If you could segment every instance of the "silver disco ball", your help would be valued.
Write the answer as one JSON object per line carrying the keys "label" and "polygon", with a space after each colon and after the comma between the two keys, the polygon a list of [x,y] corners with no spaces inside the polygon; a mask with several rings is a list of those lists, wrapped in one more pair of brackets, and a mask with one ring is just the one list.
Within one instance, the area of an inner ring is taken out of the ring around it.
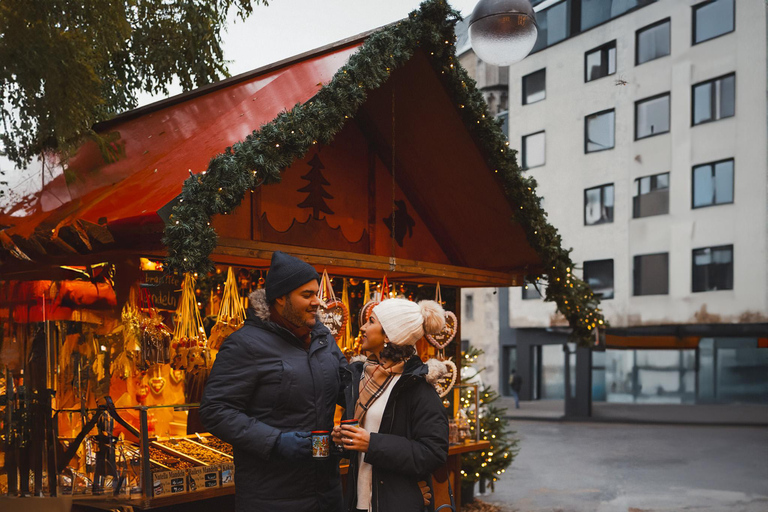
{"label": "silver disco ball", "polygon": [[472,48],[480,59],[488,63],[500,66],[506,66],[522,60],[529,54],[535,44],[538,32],[533,9],[529,0],[480,0],[471,14],[469,24],[469,36]]}

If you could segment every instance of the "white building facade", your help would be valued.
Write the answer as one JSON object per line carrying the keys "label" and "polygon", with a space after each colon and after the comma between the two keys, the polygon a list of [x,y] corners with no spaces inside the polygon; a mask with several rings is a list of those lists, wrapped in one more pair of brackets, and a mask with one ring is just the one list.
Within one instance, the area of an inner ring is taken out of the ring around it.
{"label": "white building facade", "polygon": [[[563,0],[538,2],[539,39],[532,55],[509,68],[508,135],[522,169],[535,179],[551,224],[558,228],[580,275],[602,296],[602,307],[609,324],[606,352],[593,352],[589,357],[587,386],[594,400],[683,403],[768,401],[768,122],[765,0],[661,0],[655,1]],[[489,352],[490,323],[475,324],[464,315],[463,336],[474,345],[485,345],[496,374],[488,376],[504,390],[507,376],[513,367],[524,376],[524,399],[562,398],[566,395],[563,322],[551,303],[545,303],[532,285],[528,290],[510,289],[497,333],[496,355]],[[467,297],[488,292],[465,290],[463,303],[474,302],[473,318],[483,318],[477,299]],[[477,58],[470,50],[461,54],[463,63]],[[485,342],[475,342],[476,331]]]}

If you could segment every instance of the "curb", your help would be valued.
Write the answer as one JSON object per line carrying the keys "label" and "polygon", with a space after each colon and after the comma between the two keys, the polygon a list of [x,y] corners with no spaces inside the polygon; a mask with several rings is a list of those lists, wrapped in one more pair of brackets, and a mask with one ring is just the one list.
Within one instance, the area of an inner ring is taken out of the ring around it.
{"label": "curb", "polygon": [[552,417],[520,416],[504,416],[505,420],[514,421],[540,422],[581,423],[600,423],[623,424],[689,426],[714,427],[738,427],[761,428],[768,428],[768,423],[758,422],[707,422],[685,421],[661,420],[626,418],[573,417],[564,417],[566,416]]}

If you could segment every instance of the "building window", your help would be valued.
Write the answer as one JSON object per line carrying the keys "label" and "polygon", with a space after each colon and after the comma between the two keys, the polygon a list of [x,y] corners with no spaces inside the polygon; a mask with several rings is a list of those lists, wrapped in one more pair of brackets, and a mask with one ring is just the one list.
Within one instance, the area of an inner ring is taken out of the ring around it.
{"label": "building window", "polygon": [[667,214],[669,211],[669,173],[643,177],[635,180],[633,196],[633,218],[639,218],[657,215]]}
{"label": "building window", "polygon": [[614,271],[612,258],[604,260],[584,261],[584,281],[588,283],[595,294],[602,300],[614,298]]}
{"label": "building window", "polygon": [[599,112],[585,117],[585,153],[595,152],[614,148],[614,139],[615,111],[611,109],[605,111]]}
{"label": "building window", "polygon": [[635,102],[635,140],[640,139],[669,132],[670,126],[670,96],[668,92],[663,94]]}
{"label": "building window", "polygon": [[535,284],[526,280],[524,285],[522,289],[522,300],[530,300],[539,299],[543,298],[544,292],[544,288],[540,281]]}
{"label": "building window", "polygon": [[616,42],[615,40],[585,53],[585,82],[587,82],[610,75],[615,74],[616,70]]}
{"label": "building window", "polygon": [[692,107],[692,125],[696,125],[721,119],[733,116],[735,115],[735,73],[694,85],[692,96],[693,100]]}
{"label": "building window", "polygon": [[725,246],[712,247],[697,249],[693,250],[692,291],[697,292],[723,290],[733,290],[733,245],[727,245]]}
{"label": "building window", "polygon": [[734,31],[735,9],[735,4],[734,0],[711,0],[701,3],[693,7],[693,45],[697,44]]}
{"label": "building window", "polygon": [[656,0],[581,0],[581,30],[584,31],[617,17],[633,9],[642,7],[651,3]]}
{"label": "building window", "polygon": [[585,204],[584,213],[584,225],[594,225],[613,222],[614,200],[614,184],[608,184],[584,190],[584,197]]}
{"label": "building window", "polygon": [[669,257],[668,253],[661,253],[659,254],[639,255],[634,257],[633,280],[633,295],[637,296],[650,295],[663,295],[668,294],[669,278],[668,263]]}
{"label": "building window", "polygon": [[509,136],[508,121],[509,115],[508,111],[498,113],[495,117],[501,121],[501,129],[507,139]]}
{"label": "building window", "polygon": [[464,297],[465,301],[465,316],[466,320],[474,320],[474,296],[471,294],[469,294]]}
{"label": "building window", "polygon": [[670,54],[670,20],[666,19],[649,26],[639,29],[636,33],[636,66]]}
{"label": "building window", "polygon": [[540,50],[570,37],[571,17],[571,0],[565,0],[535,14],[538,27],[538,36],[532,52]]}
{"label": "building window", "polygon": [[523,136],[522,141],[522,161],[523,169],[529,169],[534,167],[543,166],[545,163],[545,132],[541,131],[530,135]]}
{"label": "building window", "polygon": [[528,75],[524,76],[522,80],[523,96],[522,100],[524,105],[526,105],[546,99],[546,69],[542,69]]}
{"label": "building window", "polygon": [[716,205],[734,203],[734,159],[729,159],[722,161],[704,164],[693,167],[693,179],[692,208],[696,208]]}

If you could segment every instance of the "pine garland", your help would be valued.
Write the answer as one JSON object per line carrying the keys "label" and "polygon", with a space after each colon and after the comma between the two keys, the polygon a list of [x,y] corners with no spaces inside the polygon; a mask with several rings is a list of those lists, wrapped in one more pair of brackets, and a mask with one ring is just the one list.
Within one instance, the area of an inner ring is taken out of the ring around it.
{"label": "pine garland", "polygon": [[598,300],[586,283],[572,275],[573,264],[557,230],[547,222],[546,215],[535,192],[536,182],[533,177],[523,176],[516,162],[516,151],[511,149],[498,121],[489,114],[486,104],[474,81],[460,65],[456,57],[454,26],[461,16],[443,0],[427,0],[406,19],[373,34],[335,75],[310,101],[295,106],[212,159],[206,171],[185,180],[180,199],[165,230],[164,242],[168,247],[167,267],[175,271],[204,273],[214,269],[209,257],[217,243],[217,235],[210,222],[211,216],[229,213],[240,204],[247,191],[257,186],[279,182],[282,171],[298,159],[303,158],[313,145],[329,143],[366,100],[368,92],[379,88],[394,70],[406,64],[418,47],[424,50],[453,100],[467,128],[482,147],[488,166],[494,170],[510,202],[518,208],[515,217],[525,231],[528,241],[541,257],[548,280],[546,300],[554,302],[572,327],[572,339],[589,344],[594,328],[605,328]]}

